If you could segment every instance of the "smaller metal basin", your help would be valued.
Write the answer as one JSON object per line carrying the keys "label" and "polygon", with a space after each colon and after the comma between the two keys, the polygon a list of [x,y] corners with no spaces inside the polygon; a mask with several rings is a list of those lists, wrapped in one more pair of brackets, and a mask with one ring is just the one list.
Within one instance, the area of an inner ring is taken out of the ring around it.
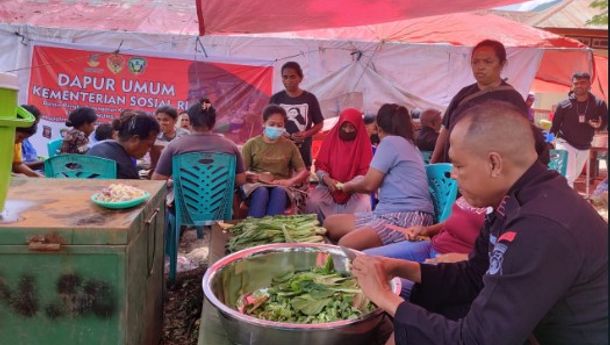
{"label": "smaller metal basin", "polygon": [[[283,243],[265,245],[246,249],[224,257],[208,268],[203,278],[202,285],[205,296],[219,313],[221,321],[229,338],[234,344],[253,345],[368,345],[374,343],[375,330],[383,320],[383,311],[378,309],[358,319],[316,324],[301,324],[267,321],[243,314],[236,310],[235,303],[240,295],[270,286],[272,278],[291,272],[307,270],[322,265],[330,254],[333,258],[335,269],[342,273],[349,272],[349,261],[341,249],[337,246],[327,244]],[[394,293],[400,294],[400,280],[394,279],[391,283]]]}

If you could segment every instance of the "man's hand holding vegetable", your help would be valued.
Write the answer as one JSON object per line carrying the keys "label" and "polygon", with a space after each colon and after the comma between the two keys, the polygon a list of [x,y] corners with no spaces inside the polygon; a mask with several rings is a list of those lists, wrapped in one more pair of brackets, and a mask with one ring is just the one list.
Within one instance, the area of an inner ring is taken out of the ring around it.
{"label": "man's hand holding vegetable", "polygon": [[393,277],[401,277],[416,282],[421,282],[421,273],[419,263],[405,260],[396,259],[364,255],[358,255],[352,264],[352,273],[356,278],[360,287],[368,298],[393,317],[398,307],[404,300],[392,292],[389,282]]}

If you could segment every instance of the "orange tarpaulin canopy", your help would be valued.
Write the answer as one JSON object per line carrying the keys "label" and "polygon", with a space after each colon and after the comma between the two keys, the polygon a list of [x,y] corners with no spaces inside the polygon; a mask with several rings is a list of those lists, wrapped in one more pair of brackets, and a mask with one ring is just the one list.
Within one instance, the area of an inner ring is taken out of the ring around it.
{"label": "orange tarpaulin canopy", "polygon": [[[592,88],[591,92],[597,97],[603,100],[608,100],[608,57],[594,55],[594,72],[592,76]],[[559,82],[546,81],[537,77],[532,85],[532,91],[539,93],[563,93],[567,94],[570,90],[570,82],[569,78],[563,82],[559,83]]]}
{"label": "orange tarpaulin canopy", "polygon": [[236,0],[196,0],[199,20],[200,34],[278,32],[282,31],[303,30],[315,28],[324,28],[345,27],[378,23],[457,12],[465,12],[496,7],[521,2],[522,0],[406,0],[401,1],[391,0],[304,0],[288,2],[281,0],[254,0],[250,1]]}
{"label": "orange tarpaulin canopy", "polygon": [[608,98],[608,58],[603,56],[599,56],[595,55],[594,58],[595,73],[592,87],[593,93],[605,100],[609,99]]}
{"label": "orange tarpaulin canopy", "polygon": [[281,0],[127,0],[97,1],[37,0],[0,1],[0,19],[2,23],[17,24],[21,23],[48,28],[82,29],[108,31],[124,31],[148,33],[162,33],[196,35],[212,34],[271,32],[360,25],[385,22],[425,16],[490,8],[520,2],[524,0],[374,0],[304,0],[288,2]]}
{"label": "orange tarpaulin canopy", "polygon": [[265,33],[246,35],[253,37],[269,37],[356,41],[373,42],[411,43],[450,44],[456,46],[467,46],[472,47],[482,40],[492,38],[500,41],[507,47],[524,47],[574,49],[579,50],[587,47],[577,40],[562,36],[489,13],[467,12],[469,13],[454,13],[375,24],[352,27],[329,28],[281,32]]}

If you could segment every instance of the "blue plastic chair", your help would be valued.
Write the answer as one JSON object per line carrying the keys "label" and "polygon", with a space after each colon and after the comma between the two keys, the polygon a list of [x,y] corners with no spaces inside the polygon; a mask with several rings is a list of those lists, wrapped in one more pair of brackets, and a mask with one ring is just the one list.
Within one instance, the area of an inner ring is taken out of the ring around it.
{"label": "blue plastic chair", "polygon": [[44,173],[46,177],[53,178],[73,178],[96,179],[117,179],[117,165],[115,161],[108,159],[98,157],[75,154],[63,154],[49,158],[44,161]]}
{"label": "blue plastic chair", "polygon": [[433,200],[435,211],[435,221],[438,223],[445,221],[450,215],[452,210],[452,206],[456,200],[458,189],[456,180],[450,177],[452,166],[450,163],[426,164],[426,170],[429,190]]}
{"label": "blue plastic chair", "polygon": [[202,227],[210,226],[217,220],[232,220],[236,157],[226,153],[202,152],[191,152],[174,156],[172,160],[172,175],[174,182],[175,210],[175,218],[169,217],[169,228],[171,232],[167,238],[167,246],[170,262],[169,280],[172,284],[175,280],[178,248],[182,225],[188,225],[197,227],[198,236],[203,237]]}
{"label": "blue plastic chair", "polygon": [[556,149],[552,149],[549,153],[550,157],[550,160],[548,164],[548,168],[556,171],[560,174],[565,177],[567,173],[568,152],[565,150]]}
{"label": "blue plastic chair", "polygon": [[63,139],[62,137],[51,140],[47,143],[48,155],[49,158],[54,157],[60,154],[61,148],[63,143]]}
{"label": "blue plastic chair", "polygon": [[431,151],[421,151],[421,153],[422,157],[425,165],[430,164],[430,160],[433,152]]}

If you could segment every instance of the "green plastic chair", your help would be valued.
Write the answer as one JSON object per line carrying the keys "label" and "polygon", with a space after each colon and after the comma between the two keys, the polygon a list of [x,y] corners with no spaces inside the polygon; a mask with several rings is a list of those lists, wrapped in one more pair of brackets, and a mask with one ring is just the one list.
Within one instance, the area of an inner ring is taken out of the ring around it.
{"label": "green plastic chair", "polygon": [[96,179],[117,179],[117,163],[113,160],[91,156],[75,154],[62,154],[47,159],[44,163],[44,173],[46,177],[53,178],[73,178]]}
{"label": "green plastic chair", "polygon": [[48,155],[49,158],[54,157],[60,154],[61,148],[63,143],[63,139],[62,137],[51,140],[47,143]]}
{"label": "green plastic chair", "polygon": [[552,149],[549,153],[550,157],[550,160],[547,166],[549,169],[557,171],[560,174],[565,177],[567,173],[568,156],[568,152],[565,150],[556,149]]}
{"label": "green plastic chair", "polygon": [[431,151],[421,151],[421,153],[422,157],[425,165],[430,164],[430,160],[433,152]]}
{"label": "green plastic chair", "polygon": [[172,176],[174,183],[175,209],[175,217],[168,217],[170,233],[167,237],[167,250],[170,261],[169,280],[172,284],[175,280],[178,248],[182,225],[196,226],[199,237],[203,237],[202,227],[210,226],[217,220],[232,220],[236,157],[228,153],[205,152],[190,152],[174,156],[172,160]]}
{"label": "green plastic chair", "polygon": [[426,164],[426,170],[429,190],[433,200],[435,211],[435,222],[440,223],[447,219],[451,215],[452,207],[456,199],[458,190],[456,180],[450,177],[452,166],[450,163]]}

